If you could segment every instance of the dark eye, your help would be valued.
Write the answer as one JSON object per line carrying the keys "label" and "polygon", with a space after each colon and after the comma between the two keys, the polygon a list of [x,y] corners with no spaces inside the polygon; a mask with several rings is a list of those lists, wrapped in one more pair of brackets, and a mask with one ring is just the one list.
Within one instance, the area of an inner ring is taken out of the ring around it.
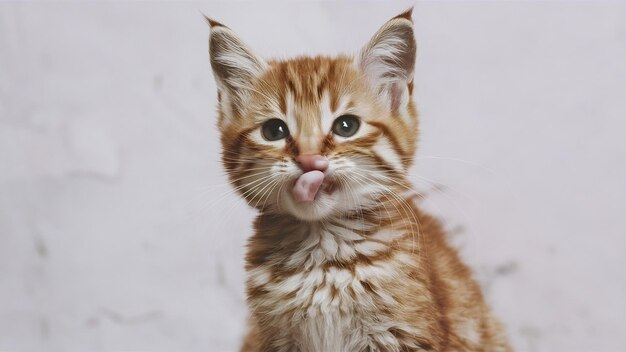
{"label": "dark eye", "polygon": [[335,120],[332,127],[333,133],[343,137],[349,137],[354,135],[358,130],[360,126],[360,121],[358,117],[353,115],[342,115]]}
{"label": "dark eye", "polygon": [[289,135],[289,131],[287,126],[283,120],[277,119],[270,119],[263,124],[261,129],[263,138],[269,141],[274,141],[279,140],[285,138]]}

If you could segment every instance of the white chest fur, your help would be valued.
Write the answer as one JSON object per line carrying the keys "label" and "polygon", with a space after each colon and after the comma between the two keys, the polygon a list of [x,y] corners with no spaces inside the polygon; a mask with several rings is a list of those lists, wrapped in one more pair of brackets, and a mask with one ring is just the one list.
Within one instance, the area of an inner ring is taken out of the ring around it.
{"label": "white chest fur", "polygon": [[[390,331],[395,328],[407,329],[382,312],[387,308],[393,308],[397,303],[385,288],[388,283],[401,277],[402,264],[413,259],[401,254],[379,260],[360,262],[356,261],[357,256],[374,256],[390,249],[383,239],[389,240],[401,235],[387,230],[380,231],[366,240],[359,235],[342,227],[327,226],[311,232],[287,258],[276,255],[276,260],[250,270],[248,285],[260,293],[249,298],[251,307],[264,320],[278,328],[279,336],[275,336],[275,348],[280,351],[292,351],[296,349],[303,352],[332,351],[352,351],[377,350],[376,346],[384,346],[391,351],[399,349],[398,342]],[[357,263],[350,267],[329,264],[351,261]]]}

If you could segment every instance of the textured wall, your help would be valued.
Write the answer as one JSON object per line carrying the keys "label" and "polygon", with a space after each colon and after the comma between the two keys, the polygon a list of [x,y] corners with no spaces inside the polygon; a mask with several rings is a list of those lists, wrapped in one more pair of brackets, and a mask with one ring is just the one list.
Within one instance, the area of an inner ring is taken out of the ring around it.
{"label": "textured wall", "polygon": [[[355,51],[387,19],[408,7],[409,3],[247,3],[0,2],[0,351],[234,351],[243,331],[245,316],[242,259],[253,213],[231,194],[218,162],[219,147],[214,122],[215,91],[207,59],[207,29],[199,10],[231,26],[264,56]],[[428,196],[425,206],[445,219],[453,240],[476,271],[497,314],[505,321],[518,351],[623,351],[626,344],[626,225],[626,143],[623,136],[626,125],[626,5],[617,3],[460,2],[418,3],[415,11],[419,47],[416,92],[423,122],[421,148],[412,178]]]}

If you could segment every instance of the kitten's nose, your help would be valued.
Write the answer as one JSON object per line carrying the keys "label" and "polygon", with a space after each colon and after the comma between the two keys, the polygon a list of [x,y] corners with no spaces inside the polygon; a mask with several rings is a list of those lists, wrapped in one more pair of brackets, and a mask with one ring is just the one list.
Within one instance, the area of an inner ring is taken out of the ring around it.
{"label": "kitten's nose", "polygon": [[314,171],[312,170],[324,171],[328,168],[329,164],[329,160],[325,157],[321,155],[315,154],[311,155],[310,153],[306,155],[300,155],[296,157],[296,161],[297,161],[301,169],[305,172]]}

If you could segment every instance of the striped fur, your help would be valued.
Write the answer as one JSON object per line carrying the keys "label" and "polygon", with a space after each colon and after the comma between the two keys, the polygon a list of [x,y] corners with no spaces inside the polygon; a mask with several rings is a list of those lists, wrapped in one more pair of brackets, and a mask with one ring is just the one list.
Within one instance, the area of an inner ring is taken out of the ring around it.
{"label": "striped fur", "polygon": [[[255,232],[249,241],[246,259],[248,303],[251,311],[250,330],[242,347],[244,352],[295,351],[309,352],[330,351],[510,351],[502,329],[492,316],[471,273],[448,244],[438,222],[418,209],[412,200],[414,196],[406,176],[417,145],[418,115],[412,99],[415,41],[410,10],[388,21],[356,57],[303,57],[281,61],[266,61],[258,57],[228,28],[211,20],[210,59],[218,86],[219,121],[223,150],[222,161],[232,184],[241,196],[260,213],[255,222]],[[330,160],[323,186],[331,192],[321,193],[312,203],[296,203],[289,191],[302,172],[294,160],[300,154],[322,154]],[[331,134],[334,118],[347,114],[358,116],[362,125],[355,135],[347,138]],[[262,136],[261,127],[264,122],[275,118],[284,120],[291,132],[288,138],[269,142]]]}

